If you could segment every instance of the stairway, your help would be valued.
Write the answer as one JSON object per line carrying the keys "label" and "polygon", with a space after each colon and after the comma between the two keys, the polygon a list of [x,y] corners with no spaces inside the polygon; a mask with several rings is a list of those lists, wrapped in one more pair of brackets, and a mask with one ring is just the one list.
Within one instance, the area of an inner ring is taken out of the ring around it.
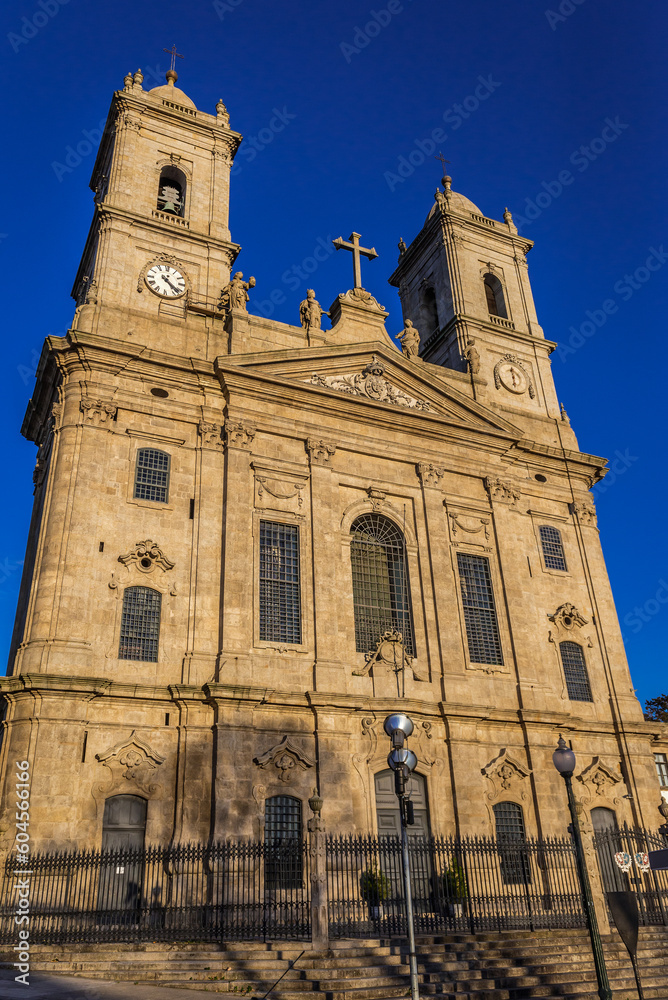
{"label": "stairway", "polygon": [[[240,994],[260,999],[271,989],[271,1000],[388,1000],[409,995],[407,946],[404,939],[334,941],[328,951],[314,951],[308,943],[239,943],[222,949],[206,944],[166,943],[32,946],[32,970],[109,980],[139,982]],[[421,995],[436,1000],[543,1000],[597,1000],[597,987],[588,934],[583,930],[560,930],[441,935],[417,938],[417,956]],[[641,928],[638,957],[642,983],[647,1000],[668,1000],[668,927]],[[605,955],[613,994],[620,1000],[636,1000],[637,994],[629,957],[616,932],[604,938]]]}

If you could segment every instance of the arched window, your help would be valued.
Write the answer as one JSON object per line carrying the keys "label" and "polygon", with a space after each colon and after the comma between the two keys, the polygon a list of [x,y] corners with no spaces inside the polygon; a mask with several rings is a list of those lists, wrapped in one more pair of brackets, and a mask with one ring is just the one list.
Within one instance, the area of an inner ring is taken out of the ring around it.
{"label": "arched window", "polygon": [[504,801],[494,805],[493,809],[495,821],[495,829],[499,854],[502,878],[505,884],[526,884],[531,882],[531,872],[530,861],[527,850],[524,846],[526,838],[522,807],[512,801]]}
{"label": "arched window", "polygon": [[583,649],[578,643],[568,641],[560,642],[560,652],[569,699],[580,701],[593,701]]}
{"label": "arched window", "polygon": [[560,531],[555,527],[547,525],[540,525],[539,531],[543,554],[546,568],[566,571],[567,567],[566,563],[564,550]]}
{"label": "arched window", "polygon": [[433,287],[429,286],[424,289],[422,296],[421,309],[424,334],[427,337],[439,328],[439,323],[435,291]]}
{"label": "arched window", "polygon": [[134,498],[166,503],[169,495],[170,457],[167,453],[151,448],[138,449],[135,473]]}
{"label": "arched window", "polygon": [[123,659],[154,662],[158,660],[159,637],[161,606],[161,594],[157,591],[144,587],[129,587],[124,590],[119,651],[119,659]]}
{"label": "arched window", "polygon": [[351,527],[351,553],[356,649],[360,652],[372,652],[385,631],[395,629],[402,633],[405,647],[409,655],[415,656],[415,646],[404,538],[399,528],[391,521],[380,514],[368,513],[356,518]]}
{"label": "arched window", "polygon": [[144,846],[147,806],[147,800],[139,796],[122,794],[109,797],[105,802],[103,821],[102,849],[121,849],[140,848]]}
{"label": "arched window", "polygon": [[301,887],[303,879],[302,853],[303,849],[302,824],[302,804],[299,799],[289,796],[279,795],[265,799],[265,821],[264,834],[265,856],[265,887],[274,889],[297,888]]}
{"label": "arched window", "polygon": [[490,273],[485,273],[483,281],[488,311],[490,315],[495,315],[503,318],[507,318],[507,313],[503,290],[500,280],[494,275]]}
{"label": "arched window", "polygon": [[166,166],[161,169],[157,201],[157,210],[184,217],[185,207],[186,183],[185,174],[174,166]]}

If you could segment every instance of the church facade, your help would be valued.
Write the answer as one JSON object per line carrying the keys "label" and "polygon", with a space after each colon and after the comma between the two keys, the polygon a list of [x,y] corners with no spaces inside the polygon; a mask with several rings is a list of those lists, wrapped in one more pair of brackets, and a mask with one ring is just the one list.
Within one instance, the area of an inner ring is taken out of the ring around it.
{"label": "church facade", "polygon": [[47,337],[22,431],[38,447],[33,513],[8,674],[0,683],[3,705],[1,838],[3,853],[14,847],[15,762],[30,765],[32,847],[45,850],[267,836],[267,830],[305,828],[308,796],[317,788],[330,832],[393,832],[397,819],[382,723],[389,711],[404,710],[416,724],[410,743],[419,760],[413,786],[417,829],[427,833],[564,835],[568,820],[563,784],[550,761],[560,733],[578,754],[577,789],[584,823],[659,825],[657,766],[668,750],[665,727],[645,722],[633,692],[589,490],[604,475],[604,459],[581,451],[555,390],[546,340],[534,307],[526,259],[533,243],[519,235],[508,211],[501,222],[487,217],[444,178],[423,227],[401,254],[390,281],[401,297],[405,329],[394,337],[385,330],[386,310],[361,286],[359,234],[339,243],[355,260],[355,281],[331,306],[328,330],[314,292],[295,308],[296,326],[249,314],[255,280],[233,270],[239,249],[228,229],[230,171],[240,140],[221,100],[212,115],[197,109],[169,72],[166,85],[146,92],[138,72],[114,95],[92,178],[94,216],[73,289],[77,309],[66,337]]}

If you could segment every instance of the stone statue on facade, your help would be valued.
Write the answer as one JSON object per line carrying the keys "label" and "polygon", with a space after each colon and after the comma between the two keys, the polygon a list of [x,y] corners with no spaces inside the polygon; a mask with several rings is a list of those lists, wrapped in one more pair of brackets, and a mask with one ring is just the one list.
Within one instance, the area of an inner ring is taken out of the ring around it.
{"label": "stone statue on facade", "polygon": [[470,338],[464,351],[464,356],[467,360],[469,373],[475,375],[479,374],[480,370],[480,355],[475,346],[475,340],[471,339]]}
{"label": "stone statue on facade", "polygon": [[312,330],[321,330],[322,315],[330,315],[328,311],[322,309],[319,303],[315,298],[315,291],[312,289],[307,289],[307,298],[301,302],[299,312],[301,325],[308,334]]}
{"label": "stone statue on facade", "polygon": [[420,335],[410,319],[405,320],[405,327],[399,334],[395,335],[395,339],[399,339],[402,345],[402,354],[411,360],[417,359],[420,342]]}
{"label": "stone statue on facade", "polygon": [[243,281],[243,272],[236,272],[229,282],[221,291],[218,305],[218,309],[226,313],[233,309],[243,310],[246,311],[249,298],[248,289],[255,287],[256,282],[255,278],[251,276],[248,282]]}

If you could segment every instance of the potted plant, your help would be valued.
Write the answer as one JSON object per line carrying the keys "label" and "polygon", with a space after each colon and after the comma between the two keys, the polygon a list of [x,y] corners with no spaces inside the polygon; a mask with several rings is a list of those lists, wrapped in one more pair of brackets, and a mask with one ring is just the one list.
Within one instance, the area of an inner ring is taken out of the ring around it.
{"label": "potted plant", "polygon": [[391,882],[377,865],[371,865],[360,875],[360,892],[362,899],[368,904],[370,918],[376,920],[382,918],[382,903],[390,897],[391,891]]}
{"label": "potted plant", "polygon": [[461,916],[464,902],[468,897],[468,890],[465,872],[457,858],[453,857],[440,876],[440,894],[449,916]]}

